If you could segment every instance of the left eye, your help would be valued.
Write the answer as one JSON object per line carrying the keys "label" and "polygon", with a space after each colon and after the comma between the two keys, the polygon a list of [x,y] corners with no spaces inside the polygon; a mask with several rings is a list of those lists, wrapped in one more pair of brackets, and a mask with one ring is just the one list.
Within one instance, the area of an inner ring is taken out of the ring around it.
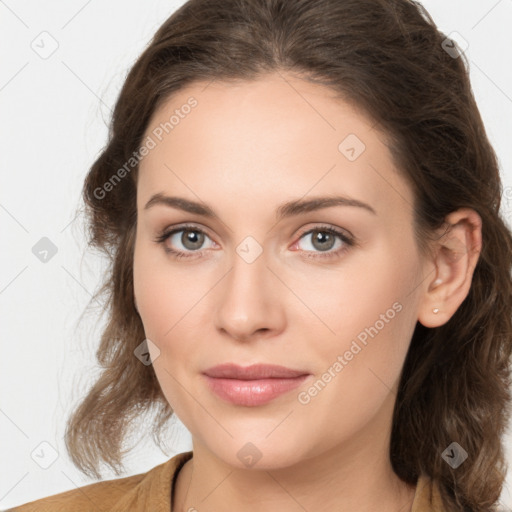
{"label": "left eye", "polygon": [[[310,245],[312,249],[307,248],[302,250],[307,253],[307,257],[312,258],[330,258],[335,257],[346,251],[349,247],[354,245],[354,240],[347,235],[331,227],[325,226],[320,226],[303,233],[293,247],[295,248],[299,244],[302,239],[311,238]],[[156,238],[155,242],[163,243],[170,239],[173,247],[179,242],[184,249],[176,249],[165,246],[165,251],[177,259],[193,257],[200,252],[207,237],[212,243],[210,247],[211,249],[215,244],[207,234],[202,230],[193,226],[182,226],[182,227],[169,231],[164,232]],[[340,240],[335,250],[332,250],[335,245],[336,239]]]}
{"label": "left eye", "polygon": [[[354,238],[350,235],[344,233],[330,226],[319,226],[302,234],[297,243],[293,247],[297,246],[304,237],[311,236],[311,240],[310,244],[313,248],[313,250],[308,249],[304,251],[307,258],[320,259],[332,259],[341,257],[347,251],[356,243]],[[331,250],[334,246],[336,237],[340,242],[335,250]]]}
{"label": "left eye", "polygon": [[338,245],[338,249],[345,240],[340,233],[338,233],[331,229],[322,229],[316,228],[305,233],[301,236],[299,240],[305,239],[306,240],[309,235],[310,239],[309,245],[314,249],[308,248],[304,250],[310,251],[315,249],[321,252],[325,252],[331,250],[334,246],[337,238],[342,241]]}

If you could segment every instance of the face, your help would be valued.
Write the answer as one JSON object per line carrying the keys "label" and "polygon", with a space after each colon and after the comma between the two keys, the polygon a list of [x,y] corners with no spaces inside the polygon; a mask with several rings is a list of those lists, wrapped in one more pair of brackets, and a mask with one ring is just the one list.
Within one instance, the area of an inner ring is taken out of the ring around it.
{"label": "face", "polygon": [[[138,216],[134,260],[135,300],[142,320],[159,383],[171,407],[190,431],[196,444],[232,466],[247,467],[249,458],[259,458],[258,467],[285,467],[333,449],[349,449],[367,445],[388,435],[398,381],[416,322],[423,265],[413,236],[412,191],[394,167],[383,135],[373,127],[374,123],[328,89],[288,75],[286,82],[278,73],[250,82],[195,84],[179,92],[153,114],[145,135],[151,148],[140,164],[137,197]],[[270,373],[255,366],[255,374],[215,374],[210,368],[230,362],[244,368],[254,365],[277,365],[298,371],[294,374]],[[182,203],[152,200],[157,195],[183,199]],[[345,198],[323,205],[319,198]],[[204,212],[190,203],[209,208]]]}

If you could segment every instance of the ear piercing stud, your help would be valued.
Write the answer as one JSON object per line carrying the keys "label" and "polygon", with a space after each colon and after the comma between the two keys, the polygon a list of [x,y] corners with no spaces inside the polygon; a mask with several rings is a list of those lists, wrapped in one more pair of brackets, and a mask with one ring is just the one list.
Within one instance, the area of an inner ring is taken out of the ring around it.
{"label": "ear piercing stud", "polygon": [[433,311],[434,314],[437,314],[439,312],[439,308],[434,308]]}

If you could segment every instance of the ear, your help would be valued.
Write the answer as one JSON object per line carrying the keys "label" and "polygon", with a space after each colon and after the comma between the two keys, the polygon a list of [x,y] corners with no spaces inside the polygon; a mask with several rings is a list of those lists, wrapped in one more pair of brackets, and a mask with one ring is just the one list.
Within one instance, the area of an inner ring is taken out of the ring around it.
{"label": "ear", "polygon": [[467,208],[462,208],[448,215],[445,220],[445,224],[439,231],[440,238],[434,242],[433,259],[428,263],[434,267],[425,283],[423,295],[419,305],[418,319],[423,326],[431,328],[443,325],[450,319],[467,296],[471,286],[473,275],[482,247],[482,236],[481,232],[482,224],[481,218],[474,210]]}

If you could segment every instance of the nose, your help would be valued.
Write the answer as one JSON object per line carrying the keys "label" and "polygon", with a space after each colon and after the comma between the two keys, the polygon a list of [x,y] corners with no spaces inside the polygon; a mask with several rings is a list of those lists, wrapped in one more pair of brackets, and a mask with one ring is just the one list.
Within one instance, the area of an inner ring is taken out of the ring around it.
{"label": "nose", "polygon": [[218,296],[216,303],[215,318],[216,328],[224,335],[238,341],[249,341],[256,338],[263,338],[273,337],[284,329],[285,325],[284,302],[282,294],[285,288],[269,268],[265,252],[251,262],[247,261],[237,253],[234,254],[232,267],[219,285]]}

